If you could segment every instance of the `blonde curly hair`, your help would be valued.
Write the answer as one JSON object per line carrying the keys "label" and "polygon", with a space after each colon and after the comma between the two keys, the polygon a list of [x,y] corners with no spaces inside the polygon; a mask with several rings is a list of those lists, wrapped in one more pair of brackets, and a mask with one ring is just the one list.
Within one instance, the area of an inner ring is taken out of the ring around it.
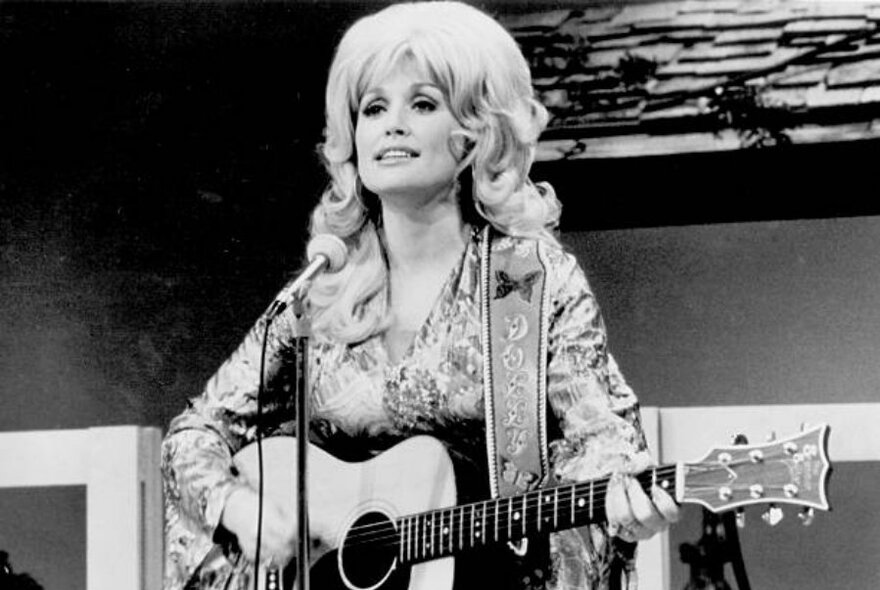
{"label": "blonde curly hair", "polygon": [[377,200],[361,184],[356,166],[354,134],[360,100],[369,87],[408,60],[442,90],[451,112],[463,129],[449,138],[458,153],[465,153],[458,172],[469,179],[474,209],[490,224],[505,234],[557,242],[553,232],[558,223],[561,207],[549,183],[532,183],[528,175],[533,162],[537,141],[547,122],[547,110],[535,98],[527,62],[512,36],[493,18],[476,8],[454,0],[395,4],[355,22],[340,40],[330,69],[326,92],[325,141],[318,147],[331,180],[312,214],[310,234],[331,233],[343,239],[349,248],[349,260],[339,272],[321,275],[311,286],[308,294],[314,332],[346,342],[358,342],[384,330],[389,322],[385,301],[388,273],[377,228],[380,222]]}

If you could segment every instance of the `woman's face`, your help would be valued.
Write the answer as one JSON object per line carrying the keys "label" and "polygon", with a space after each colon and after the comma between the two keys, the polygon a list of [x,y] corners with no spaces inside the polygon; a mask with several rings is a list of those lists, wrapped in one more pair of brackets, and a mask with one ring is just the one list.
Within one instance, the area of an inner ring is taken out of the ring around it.
{"label": "woman's face", "polygon": [[381,197],[405,197],[419,203],[441,194],[447,194],[454,181],[459,160],[452,148],[451,131],[461,128],[450,111],[441,89],[433,83],[410,62],[405,62],[368,89],[360,102],[355,133],[357,164],[362,183],[371,191]]}

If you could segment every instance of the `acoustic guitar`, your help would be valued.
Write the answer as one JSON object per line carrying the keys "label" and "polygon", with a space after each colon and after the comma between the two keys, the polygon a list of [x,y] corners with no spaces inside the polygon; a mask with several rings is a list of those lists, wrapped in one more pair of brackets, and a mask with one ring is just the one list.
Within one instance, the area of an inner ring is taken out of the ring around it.
{"label": "acoustic guitar", "polygon": [[[344,463],[317,447],[309,448],[309,519],[311,531],[330,531],[330,539],[310,552],[310,587],[322,590],[450,590],[454,580],[454,556],[484,545],[507,542],[602,521],[608,478],[544,488],[519,495],[458,505],[452,463],[440,441],[427,436],[414,436],[376,457],[361,463]],[[828,425],[820,425],[790,438],[757,445],[736,445],[713,448],[696,462],[653,467],[636,477],[646,491],[656,483],[680,503],[696,503],[716,513],[755,504],[793,504],[808,510],[829,510],[825,489],[831,466],[827,456]],[[264,490],[266,497],[295,509],[295,438],[276,437],[263,440]],[[259,480],[256,442],[239,451],[233,460],[246,481],[256,488]],[[257,584],[261,590],[272,590],[292,585],[296,568],[288,567],[289,574],[272,570]]]}

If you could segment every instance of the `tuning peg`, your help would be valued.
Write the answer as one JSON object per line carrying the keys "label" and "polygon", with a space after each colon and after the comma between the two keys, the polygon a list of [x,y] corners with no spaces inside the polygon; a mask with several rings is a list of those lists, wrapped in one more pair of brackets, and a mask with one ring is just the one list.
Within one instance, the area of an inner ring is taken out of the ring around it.
{"label": "tuning peg", "polygon": [[800,428],[801,432],[806,432],[810,426],[808,422],[803,422],[800,424]]}
{"label": "tuning peg", "polygon": [[746,518],[744,508],[740,508],[735,511],[735,518],[736,524],[738,529],[744,529],[746,525]]}
{"label": "tuning peg", "polygon": [[746,434],[738,433],[733,436],[733,445],[744,445],[748,444],[748,440]]}
{"label": "tuning peg", "polygon": [[813,508],[808,507],[800,511],[798,515],[800,519],[803,526],[810,526],[813,521],[815,516],[815,512]]}
{"label": "tuning peg", "polygon": [[768,508],[762,515],[762,519],[770,526],[775,526],[779,524],[784,517],[783,510],[772,503]]}
{"label": "tuning peg", "polygon": [[766,438],[766,442],[773,442],[777,439],[776,433],[775,431],[770,431]]}

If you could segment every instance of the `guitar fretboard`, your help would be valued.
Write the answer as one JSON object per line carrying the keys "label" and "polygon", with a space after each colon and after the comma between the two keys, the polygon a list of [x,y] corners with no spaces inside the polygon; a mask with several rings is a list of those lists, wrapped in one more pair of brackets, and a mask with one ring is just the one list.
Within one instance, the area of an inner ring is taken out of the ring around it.
{"label": "guitar fretboard", "polygon": [[[425,512],[400,518],[393,525],[366,527],[361,530],[351,530],[349,543],[379,543],[397,546],[398,564],[413,563],[449,556],[484,545],[518,540],[536,533],[547,533],[581,526],[605,520],[605,500],[609,477],[585,482],[535,490],[521,495],[489,500]],[[655,483],[674,496],[675,490],[675,466],[665,466],[648,470],[636,477],[646,491]]]}

